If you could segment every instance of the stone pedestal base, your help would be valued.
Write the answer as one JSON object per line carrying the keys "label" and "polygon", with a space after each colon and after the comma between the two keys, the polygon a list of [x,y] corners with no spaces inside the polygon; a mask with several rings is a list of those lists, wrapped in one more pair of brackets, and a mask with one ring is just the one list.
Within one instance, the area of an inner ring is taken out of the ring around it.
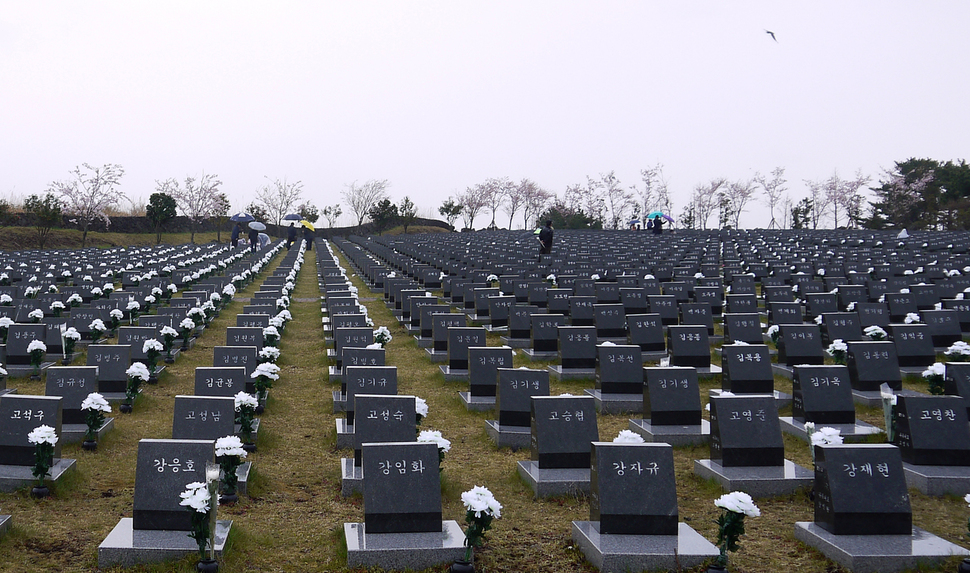
{"label": "stone pedestal base", "polygon": [[419,348],[423,348],[427,349],[433,346],[433,338],[429,338],[418,336],[414,336],[415,339]]}
{"label": "stone pedestal base", "polygon": [[524,348],[522,353],[532,361],[546,361],[558,359],[558,352],[542,351],[536,351],[531,348]]}
{"label": "stone pedestal base", "polygon": [[486,423],[486,431],[490,439],[495,443],[497,447],[508,447],[514,450],[529,448],[531,445],[531,428],[527,426],[502,426],[495,420],[488,420]]}
{"label": "stone pedestal base", "polygon": [[[14,364],[12,365],[8,364],[4,366],[10,378],[19,378],[31,376],[33,374],[34,370],[33,366],[26,364]],[[40,366],[40,371],[42,372],[57,363],[53,361],[43,361]]]}
{"label": "stone pedestal base", "polygon": [[934,567],[952,556],[969,556],[970,551],[947,541],[922,529],[914,527],[912,535],[835,535],[823,529],[812,522],[796,522],[794,534],[797,539],[819,551],[829,559],[850,570],[862,572],[879,571],[883,573],[896,573],[921,567]]}
{"label": "stone pedestal base", "polygon": [[420,570],[455,561],[464,557],[464,533],[455,520],[442,521],[442,532],[366,534],[364,523],[345,523],[344,528],[347,550],[349,568],[364,567],[379,567],[386,570]]}
{"label": "stone pedestal base", "polygon": [[560,495],[574,495],[578,493],[588,493],[590,489],[590,468],[543,469],[539,468],[537,461],[518,461],[518,472],[520,476],[532,489],[536,498],[542,498]]}
{"label": "stone pedestal base", "polygon": [[588,389],[583,392],[593,397],[595,406],[597,412],[607,414],[636,413],[642,412],[643,408],[643,394],[623,394],[603,393],[599,390],[595,389]]}
{"label": "stone pedestal base", "polygon": [[328,378],[331,383],[340,383],[342,380],[342,374],[341,370],[335,366],[328,366]]}
{"label": "stone pedestal base", "polygon": [[903,467],[907,486],[916,489],[925,495],[936,496],[953,495],[958,496],[965,495],[970,489],[970,466],[930,466],[909,464],[904,462]]}
{"label": "stone pedestal base", "polygon": [[650,420],[640,419],[630,419],[628,429],[642,436],[646,442],[660,442],[675,446],[701,445],[708,444],[710,439],[710,422],[702,419],[700,425],[653,425]]}
{"label": "stone pedestal base", "polygon": [[[31,466],[0,465],[0,492],[12,492],[22,487],[35,484],[36,480],[33,476]],[[55,483],[64,475],[68,472],[76,470],[76,459],[55,458],[52,466],[49,471],[49,476],[45,479],[45,483]]]}
{"label": "stone pedestal base", "polygon": [[701,565],[706,561],[719,555],[719,549],[685,523],[678,523],[678,535],[632,535],[600,534],[598,521],[572,521],[572,540],[584,554],[589,562],[602,573],[625,573],[631,571],[657,570],[670,571],[693,568]]}
{"label": "stone pedestal base", "polygon": [[426,356],[430,359],[432,363],[440,363],[448,361],[448,355],[447,351],[436,351],[432,348],[426,348]]}
{"label": "stone pedestal base", "polygon": [[[882,401],[881,394],[879,390],[867,391],[858,390],[852,389],[853,403],[867,407],[878,408],[882,408]],[[926,396],[926,394],[910,390],[903,390],[895,392],[897,395],[912,396]]]}
{"label": "stone pedestal base", "polygon": [[[101,544],[98,549],[98,568],[105,568],[115,566],[129,567],[144,563],[150,563],[181,559],[187,555],[197,554],[198,547],[195,541],[189,537],[187,531],[161,530],[133,530],[133,518],[122,518]],[[232,520],[218,520],[215,533],[215,553],[218,560],[221,556],[232,524]]]}
{"label": "stone pedestal base", "polygon": [[4,536],[9,529],[11,525],[11,515],[0,515],[0,540]]}
{"label": "stone pedestal base", "polygon": [[527,338],[514,338],[507,336],[503,336],[499,338],[503,345],[508,346],[512,348],[520,348],[524,349],[529,347],[531,343],[531,339]]}
{"label": "stone pedestal base", "polygon": [[452,369],[447,365],[442,365],[438,367],[443,374],[446,381],[467,381],[469,376],[469,371],[466,369]]}
{"label": "stone pedestal base", "polygon": [[346,395],[339,390],[332,391],[333,401],[333,413],[346,412],[347,402]]}
{"label": "stone pedestal base", "polygon": [[347,424],[347,420],[344,418],[335,418],[336,434],[336,445],[338,449],[353,449],[354,445],[353,441],[355,436],[353,426]]}
{"label": "stone pedestal base", "polygon": [[811,487],[814,480],[814,471],[795,464],[788,460],[784,460],[784,465],[776,467],[725,467],[712,460],[706,459],[694,461],[694,473],[704,479],[712,479],[720,484],[725,491],[743,491],[755,498],[770,497],[789,494],[799,489]]}
{"label": "stone pedestal base", "polygon": [[[872,436],[883,433],[882,429],[872,425],[862,422],[858,422],[854,424],[816,424],[817,428],[826,427],[831,427],[839,430],[844,442],[851,443],[865,442]],[[805,428],[805,423],[794,419],[789,416],[778,418],[783,432],[793,435],[807,442],[809,438]]]}
{"label": "stone pedestal base", "polygon": [[342,484],[341,493],[343,497],[349,497],[355,493],[363,493],[363,479],[362,466],[354,466],[354,458],[341,458],[340,460],[342,479]]}
{"label": "stone pedestal base", "polygon": [[568,368],[564,368],[559,365],[553,365],[547,367],[552,377],[559,380],[594,380],[596,375],[596,369]]}
{"label": "stone pedestal base", "polygon": [[[781,409],[791,404],[792,402],[792,395],[775,390],[772,393],[775,399],[776,409]],[[709,392],[709,397],[716,397],[720,396],[723,390],[719,389],[711,389]],[[749,394],[735,394],[743,396]],[[754,396],[759,394],[750,394]]]}
{"label": "stone pedestal base", "polygon": [[[62,424],[61,439],[63,443],[69,444],[83,441],[87,431],[87,424]],[[97,433],[97,440],[100,441],[106,433],[114,427],[114,417],[105,418],[104,424],[99,429]]]}
{"label": "stone pedestal base", "polygon": [[470,411],[488,411],[494,409],[496,404],[496,396],[474,396],[469,392],[458,392],[459,396],[466,409]]}

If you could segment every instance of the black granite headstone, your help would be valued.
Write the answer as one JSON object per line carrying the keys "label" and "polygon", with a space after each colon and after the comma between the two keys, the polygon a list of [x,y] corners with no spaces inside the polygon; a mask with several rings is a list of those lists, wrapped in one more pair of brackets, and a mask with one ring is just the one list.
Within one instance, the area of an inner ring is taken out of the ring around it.
{"label": "black granite headstone", "polygon": [[226,346],[249,346],[256,347],[258,352],[263,347],[263,329],[256,327],[227,327],[226,332]]}
{"label": "black granite headstone", "polygon": [[85,416],[81,408],[81,404],[90,393],[97,392],[98,386],[98,368],[91,366],[52,366],[46,370],[46,386],[45,395],[50,396],[58,396],[62,398],[62,424],[85,424]]}
{"label": "black granite headstone", "polygon": [[238,314],[236,317],[236,326],[246,328],[257,328],[262,329],[269,326],[270,315],[266,314]]}
{"label": "black granite headstone", "polygon": [[912,535],[912,518],[909,498],[899,448],[886,444],[842,444],[816,446],[815,488],[815,524],[835,535]]}
{"label": "black granite headstone", "polygon": [[891,324],[888,329],[892,340],[895,344],[898,363],[900,367],[923,366],[928,366],[936,362],[936,356],[931,335],[926,324]]}
{"label": "black granite headstone", "polygon": [[537,352],[557,352],[559,349],[559,327],[566,324],[565,316],[560,314],[537,314],[532,316],[532,327],[531,331],[532,349]]}
{"label": "black granite headstone", "polygon": [[562,368],[589,369],[595,369],[597,354],[596,346],[597,340],[596,328],[591,326],[561,326],[559,330],[559,355]]}
{"label": "black granite headstone", "polygon": [[234,427],[235,414],[233,397],[176,395],[175,399],[172,432],[173,439],[191,439],[214,440],[235,434]]}
{"label": "black granite headstone", "polygon": [[195,372],[195,394],[199,396],[233,397],[240,391],[255,395],[255,385],[252,379],[247,375],[245,367],[224,367],[196,367]]}
{"label": "black granite headstone", "polygon": [[249,376],[254,372],[258,362],[258,349],[254,346],[215,346],[213,349],[213,367],[242,367],[246,369],[246,375]]}
{"label": "black granite headstone", "polygon": [[468,361],[468,348],[473,347],[482,347],[486,345],[486,330],[482,327],[453,327],[448,329],[448,356],[449,368],[452,370],[468,370],[469,366]]}
{"label": "black granite headstone", "polygon": [[710,347],[707,327],[702,326],[669,326],[668,331],[668,349],[670,353],[670,364],[674,366],[690,366],[700,368],[708,368],[711,364]]}
{"label": "black granite headstone", "polygon": [[605,442],[593,442],[591,448],[590,521],[600,521],[600,534],[655,535],[676,535],[678,530],[678,512],[672,446],[660,443],[624,444]]}
{"label": "black granite headstone", "polygon": [[848,367],[844,365],[796,365],[793,369],[793,391],[792,414],[794,419],[804,422],[812,422],[816,424],[855,424],[855,413]]}
{"label": "black granite headstone", "polygon": [[[53,427],[59,437],[62,431],[62,398],[58,396],[43,396],[10,394],[0,395],[0,465],[32,466],[34,462],[35,445],[28,442],[28,434],[40,425]],[[59,459],[62,441],[59,439],[54,447],[54,457]]]}
{"label": "black granite headstone", "polygon": [[778,340],[778,363],[790,366],[798,364],[823,364],[824,361],[820,330],[818,325],[780,325],[780,336]]}
{"label": "black granite headstone", "polygon": [[[355,406],[357,413],[354,424],[355,465],[361,466],[361,444],[376,442],[414,442],[416,438],[416,420],[414,396],[355,394]],[[437,454],[434,467],[437,468]]]}
{"label": "black granite headstone", "polygon": [[180,505],[180,495],[189,483],[205,481],[206,462],[215,462],[215,442],[211,440],[183,440],[143,439],[138,442],[133,511],[133,530],[166,530],[191,531],[191,513]]}
{"label": "black granite headstone", "polygon": [[771,394],[774,390],[774,382],[768,346],[762,344],[752,345],[744,345],[728,344],[722,346],[722,389],[738,394],[749,394],[754,393]]}
{"label": "black granite headstone", "polygon": [[363,447],[364,503],[364,523],[367,534],[398,533],[442,532],[441,492],[440,475],[438,471],[438,451],[435,443],[369,443]]}
{"label": "black granite headstone", "polygon": [[578,397],[574,396],[532,396],[531,442],[531,460],[538,462],[539,469],[586,468],[590,467],[590,444],[598,439],[597,421],[594,400],[591,396]]}
{"label": "black granite headstone", "polygon": [[549,396],[549,371],[544,369],[508,368],[499,368],[498,373],[498,385],[496,395],[496,404],[498,411],[498,422],[500,426],[508,426],[529,427],[531,423],[531,396]]}
{"label": "black granite headstone", "polygon": [[848,342],[847,360],[852,388],[861,391],[878,391],[881,384],[885,383],[895,390],[900,390],[902,385],[899,363],[896,353],[896,346],[890,341],[869,341],[867,342]]}
{"label": "black granite headstone", "polygon": [[127,345],[89,345],[87,349],[87,359],[86,366],[98,366],[98,392],[103,393],[109,392],[114,393],[123,393],[127,386],[128,377],[126,371],[131,363],[131,347]]}
{"label": "black granite headstone", "polygon": [[30,364],[30,356],[26,349],[33,340],[45,341],[47,328],[46,324],[41,323],[39,324],[13,324],[8,327],[7,336],[7,363],[13,365],[21,365]]}
{"label": "black granite headstone", "polygon": [[724,337],[724,343],[729,344],[740,341],[750,344],[762,344],[763,338],[760,316],[756,313],[726,313],[723,315]]}
{"label": "black granite headstone", "polygon": [[355,422],[355,396],[359,394],[380,395],[396,395],[398,390],[397,366],[346,366],[344,370],[344,378],[343,383],[345,387],[346,399],[346,410],[347,424],[353,426]]}
{"label": "black granite headstone", "polygon": [[595,386],[604,394],[643,394],[644,388],[642,352],[639,347],[631,345],[598,345],[599,370]]}
{"label": "black granite headstone", "polygon": [[470,395],[475,396],[496,396],[497,384],[497,371],[501,368],[511,368],[513,361],[512,349],[508,347],[469,347],[468,352]]}
{"label": "black granite headstone", "polygon": [[894,443],[899,447],[903,461],[915,465],[956,466],[970,466],[970,426],[963,400],[956,396],[912,396],[900,395],[895,410],[895,434]]}
{"label": "black granite headstone", "polygon": [[692,367],[649,367],[644,369],[643,417],[651,421],[651,425],[676,425],[699,426],[701,422],[701,407],[697,371]]}
{"label": "black granite headstone", "polygon": [[666,348],[665,332],[661,317],[657,314],[639,314],[635,315],[627,315],[626,319],[629,332],[630,343],[638,346],[643,352],[664,352]]}
{"label": "black granite headstone", "polygon": [[970,362],[947,362],[945,365],[944,390],[946,395],[954,395],[962,397],[967,407],[968,416],[970,416]]}
{"label": "black granite headstone", "polygon": [[712,396],[710,413],[711,431],[710,455],[712,460],[717,460],[723,467],[779,467],[784,465],[784,447],[779,420],[773,396],[764,395],[750,396]]}

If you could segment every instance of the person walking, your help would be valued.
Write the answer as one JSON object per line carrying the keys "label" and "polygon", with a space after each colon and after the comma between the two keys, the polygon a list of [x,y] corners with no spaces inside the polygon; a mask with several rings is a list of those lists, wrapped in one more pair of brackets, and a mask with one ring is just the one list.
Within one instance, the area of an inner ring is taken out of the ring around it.
{"label": "person walking", "polygon": [[288,251],[296,240],[297,232],[296,225],[291,224],[288,228],[287,235],[287,240],[286,247]]}
{"label": "person walking", "polygon": [[232,231],[231,236],[231,245],[233,248],[237,247],[239,241],[239,237],[242,230],[241,223],[237,221]]}
{"label": "person walking", "polygon": [[306,243],[306,251],[310,251],[312,248],[315,235],[313,230],[306,226],[304,226],[303,234],[303,238]]}
{"label": "person walking", "polygon": [[546,220],[545,225],[541,230],[538,236],[539,241],[541,246],[540,251],[540,255],[547,254],[551,254],[551,251],[553,239],[553,229],[551,220]]}
{"label": "person walking", "polygon": [[653,225],[652,226],[652,232],[655,234],[661,234],[662,232],[663,221],[660,215],[655,215],[652,221]]}
{"label": "person walking", "polygon": [[252,253],[256,253],[258,248],[259,242],[259,231],[251,228],[248,235],[249,240],[250,244],[250,248]]}

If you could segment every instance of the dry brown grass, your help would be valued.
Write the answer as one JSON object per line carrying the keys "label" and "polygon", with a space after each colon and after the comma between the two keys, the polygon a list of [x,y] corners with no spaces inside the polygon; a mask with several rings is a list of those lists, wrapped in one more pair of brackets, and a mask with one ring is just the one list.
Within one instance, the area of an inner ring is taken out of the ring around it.
{"label": "dry brown grass", "polygon": [[[328,381],[313,256],[310,252],[294,293],[293,320],[282,338],[281,378],[272,391],[261,427],[250,494],[234,507],[220,509],[220,517],[234,519],[233,531],[222,571],[347,571],[342,523],[363,520],[361,497],[341,498],[338,460],[352,453],[335,449],[335,433],[330,392],[336,386]],[[463,520],[459,494],[473,485],[486,485],[505,506],[483,549],[475,552],[479,572],[522,572],[594,571],[570,542],[571,521],[589,519],[589,507],[586,498],[569,496],[538,501],[516,475],[516,461],[529,458],[528,451],[497,450],[487,438],[483,427],[487,414],[465,411],[457,396],[463,385],[447,382],[386,308],[380,294],[371,293],[357,277],[352,277],[376,324],[389,326],[394,337],[387,350],[388,363],[398,367],[400,392],[427,398],[431,411],[421,427],[438,429],[454,444],[445,461],[442,482],[444,519]],[[174,395],[192,392],[194,367],[211,365],[212,347],[223,343],[223,333],[243,304],[237,300],[207,329],[193,349],[163,373],[159,385],[147,387],[131,416],[116,415],[116,428],[102,441],[96,454],[82,451],[77,445],[64,447],[63,456],[78,459],[77,477],[56,486],[53,498],[36,502],[23,491],[0,495],[1,511],[14,515],[14,530],[0,541],[0,568],[4,571],[93,571],[97,564],[97,546],[121,517],[131,516],[136,451],[138,439],[170,437]],[[731,556],[731,571],[751,573],[784,570],[798,573],[843,571],[793,538],[793,522],[812,520],[812,506],[805,492],[773,499],[757,500],[763,517],[747,520],[741,551]],[[680,518],[708,539],[715,537],[713,500],[721,494],[718,487],[693,476],[693,460],[708,457],[707,447],[674,449]],[[914,524],[962,544],[968,511],[961,499],[929,498],[913,492]],[[605,415],[598,418],[600,439],[610,440],[627,425],[628,415]],[[786,435],[786,457],[806,467],[811,463],[808,445]],[[138,571],[193,571],[193,557],[177,562],[134,568]],[[552,382],[552,393],[579,393],[592,385],[589,381]],[[42,383],[18,379],[9,384],[23,393],[44,393]],[[879,410],[860,409],[859,418],[881,426]],[[515,366],[544,366],[549,363],[533,363],[517,352]],[[790,391],[790,381],[778,379],[778,389]],[[702,383],[702,397],[715,384],[711,382]],[[249,296],[253,285],[237,294],[237,299]],[[496,335],[489,335],[489,345],[499,345]]]}

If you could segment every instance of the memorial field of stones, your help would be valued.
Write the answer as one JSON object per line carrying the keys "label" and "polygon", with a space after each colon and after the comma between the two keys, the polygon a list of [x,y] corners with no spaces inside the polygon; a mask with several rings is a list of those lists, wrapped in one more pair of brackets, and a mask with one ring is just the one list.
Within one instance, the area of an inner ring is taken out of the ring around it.
{"label": "memorial field of stones", "polygon": [[[504,507],[473,558],[476,571],[705,571],[717,555],[717,498],[731,490],[754,496],[762,515],[747,519],[740,550],[729,555],[733,572],[954,571],[967,551],[970,481],[970,349],[961,342],[970,335],[970,234],[929,232],[898,239],[895,233],[854,230],[802,231],[556,231],[551,254],[541,254],[531,230],[373,236],[272,244],[254,253],[217,243],[101,249],[0,252],[3,381],[0,385],[0,571],[194,571],[198,557],[179,494],[189,482],[202,481],[220,436],[239,436],[248,454],[235,474],[238,500],[219,505],[214,548],[222,571],[444,571],[464,554],[462,492],[484,485]],[[33,492],[31,430],[44,423],[59,433],[46,498]],[[102,394],[112,408],[92,440],[79,405],[92,391]],[[451,444],[436,453],[424,436],[434,429]],[[73,354],[64,348],[69,327],[80,333]]]}

